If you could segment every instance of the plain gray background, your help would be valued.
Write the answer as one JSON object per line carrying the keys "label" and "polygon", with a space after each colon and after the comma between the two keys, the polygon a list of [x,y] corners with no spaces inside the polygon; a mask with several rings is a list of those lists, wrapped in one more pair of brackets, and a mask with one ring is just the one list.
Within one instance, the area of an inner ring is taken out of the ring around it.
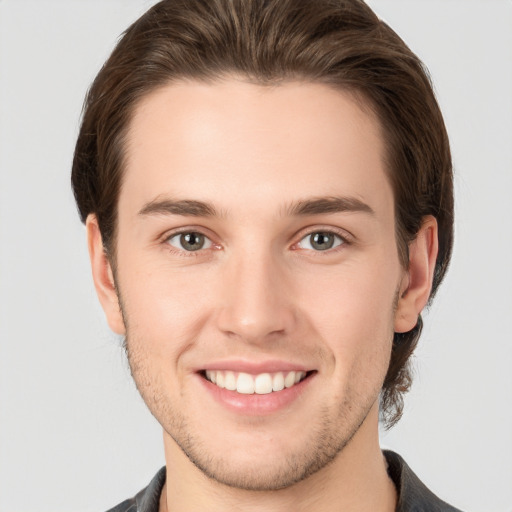
{"label": "plain gray background", "polygon": [[[90,276],[84,230],[78,220],[69,186],[70,164],[85,90],[114,45],[118,35],[154,1],[137,0],[0,0],[0,511],[102,511],[141,489],[164,462],[160,429],[135,391],[117,338],[110,334],[95,296]],[[512,512],[512,278],[512,1],[506,0],[374,0],[369,2],[429,66],[451,138],[456,175],[456,243],[451,270],[427,318],[425,331],[415,358],[416,379],[401,423],[382,437],[382,445],[399,451],[425,482],[443,498],[466,511]]]}

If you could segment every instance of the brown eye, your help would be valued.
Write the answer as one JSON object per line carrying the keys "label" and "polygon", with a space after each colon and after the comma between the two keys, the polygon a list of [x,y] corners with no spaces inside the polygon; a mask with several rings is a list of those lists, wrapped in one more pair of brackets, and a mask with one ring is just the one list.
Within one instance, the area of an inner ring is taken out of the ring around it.
{"label": "brown eye", "polygon": [[197,251],[203,249],[211,247],[212,243],[209,239],[202,234],[197,232],[184,232],[172,236],[168,239],[168,243],[175,248],[189,252]]}
{"label": "brown eye", "polygon": [[338,235],[334,233],[330,232],[314,232],[309,234],[305,237],[299,242],[299,246],[303,249],[308,249],[316,251],[325,251],[331,249],[340,245],[344,243],[344,240]]}

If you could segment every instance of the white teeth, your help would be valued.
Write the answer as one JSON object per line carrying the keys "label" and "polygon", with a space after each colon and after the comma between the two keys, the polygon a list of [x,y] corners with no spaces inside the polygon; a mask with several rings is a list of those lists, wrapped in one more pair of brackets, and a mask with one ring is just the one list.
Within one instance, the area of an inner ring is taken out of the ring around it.
{"label": "white teeth", "polygon": [[232,391],[236,390],[237,386],[236,378],[234,372],[228,371],[227,373],[226,371],[224,382],[225,388]]}
{"label": "white teeth", "polygon": [[284,382],[286,388],[289,388],[295,384],[295,372],[289,372],[286,376]]}
{"label": "white teeth", "polygon": [[300,371],[292,371],[285,374],[282,372],[272,373],[263,373],[255,376],[242,372],[237,374],[232,371],[207,370],[205,373],[208,380],[221,388],[225,388],[231,391],[235,391],[242,394],[268,394],[272,392],[279,392],[285,388],[289,388],[298,383],[306,376],[306,372]]}
{"label": "white teeth", "polygon": [[[248,374],[244,373],[240,373],[238,376],[236,390],[238,393],[245,394],[254,394],[255,389],[254,388],[254,380],[252,376]],[[217,372],[220,373],[222,372]]]}
{"label": "white teeth", "polygon": [[254,389],[257,394],[266,394],[271,393],[273,389],[272,384],[272,378],[270,374],[267,373],[263,374],[257,375],[254,381],[255,382]]}
{"label": "white teeth", "polygon": [[273,391],[280,391],[284,389],[284,378],[283,374],[280,372],[276,374],[275,374],[273,378],[273,380],[272,387]]}

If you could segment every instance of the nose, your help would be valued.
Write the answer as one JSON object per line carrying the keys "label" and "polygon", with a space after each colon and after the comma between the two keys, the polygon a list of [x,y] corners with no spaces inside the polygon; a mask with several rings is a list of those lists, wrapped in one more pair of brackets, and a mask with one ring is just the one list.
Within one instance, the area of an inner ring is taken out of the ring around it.
{"label": "nose", "polygon": [[296,320],[292,300],[292,292],[290,288],[290,283],[282,264],[272,254],[252,253],[231,258],[225,264],[222,275],[222,296],[217,318],[219,329],[226,334],[252,344],[265,343],[269,340],[288,335],[293,331]]}

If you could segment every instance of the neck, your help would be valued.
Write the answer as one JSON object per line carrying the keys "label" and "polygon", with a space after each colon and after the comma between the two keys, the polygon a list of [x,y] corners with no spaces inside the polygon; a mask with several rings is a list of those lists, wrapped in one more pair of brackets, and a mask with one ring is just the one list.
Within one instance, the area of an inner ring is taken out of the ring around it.
{"label": "neck", "polygon": [[161,497],[160,512],[167,512],[166,504],[170,504],[168,512],[191,512],[207,510],[211,512],[225,512],[225,510],[283,512],[293,510],[300,512],[319,510],[325,512],[345,510],[363,512],[394,512],[397,499],[395,487],[388,475],[386,462],[378,444],[378,408],[374,407],[359,430],[352,439],[331,463],[304,480],[287,488],[275,491],[250,491],[228,487],[207,477],[193,465],[169,436],[164,433],[164,439],[167,468],[167,482]]}

